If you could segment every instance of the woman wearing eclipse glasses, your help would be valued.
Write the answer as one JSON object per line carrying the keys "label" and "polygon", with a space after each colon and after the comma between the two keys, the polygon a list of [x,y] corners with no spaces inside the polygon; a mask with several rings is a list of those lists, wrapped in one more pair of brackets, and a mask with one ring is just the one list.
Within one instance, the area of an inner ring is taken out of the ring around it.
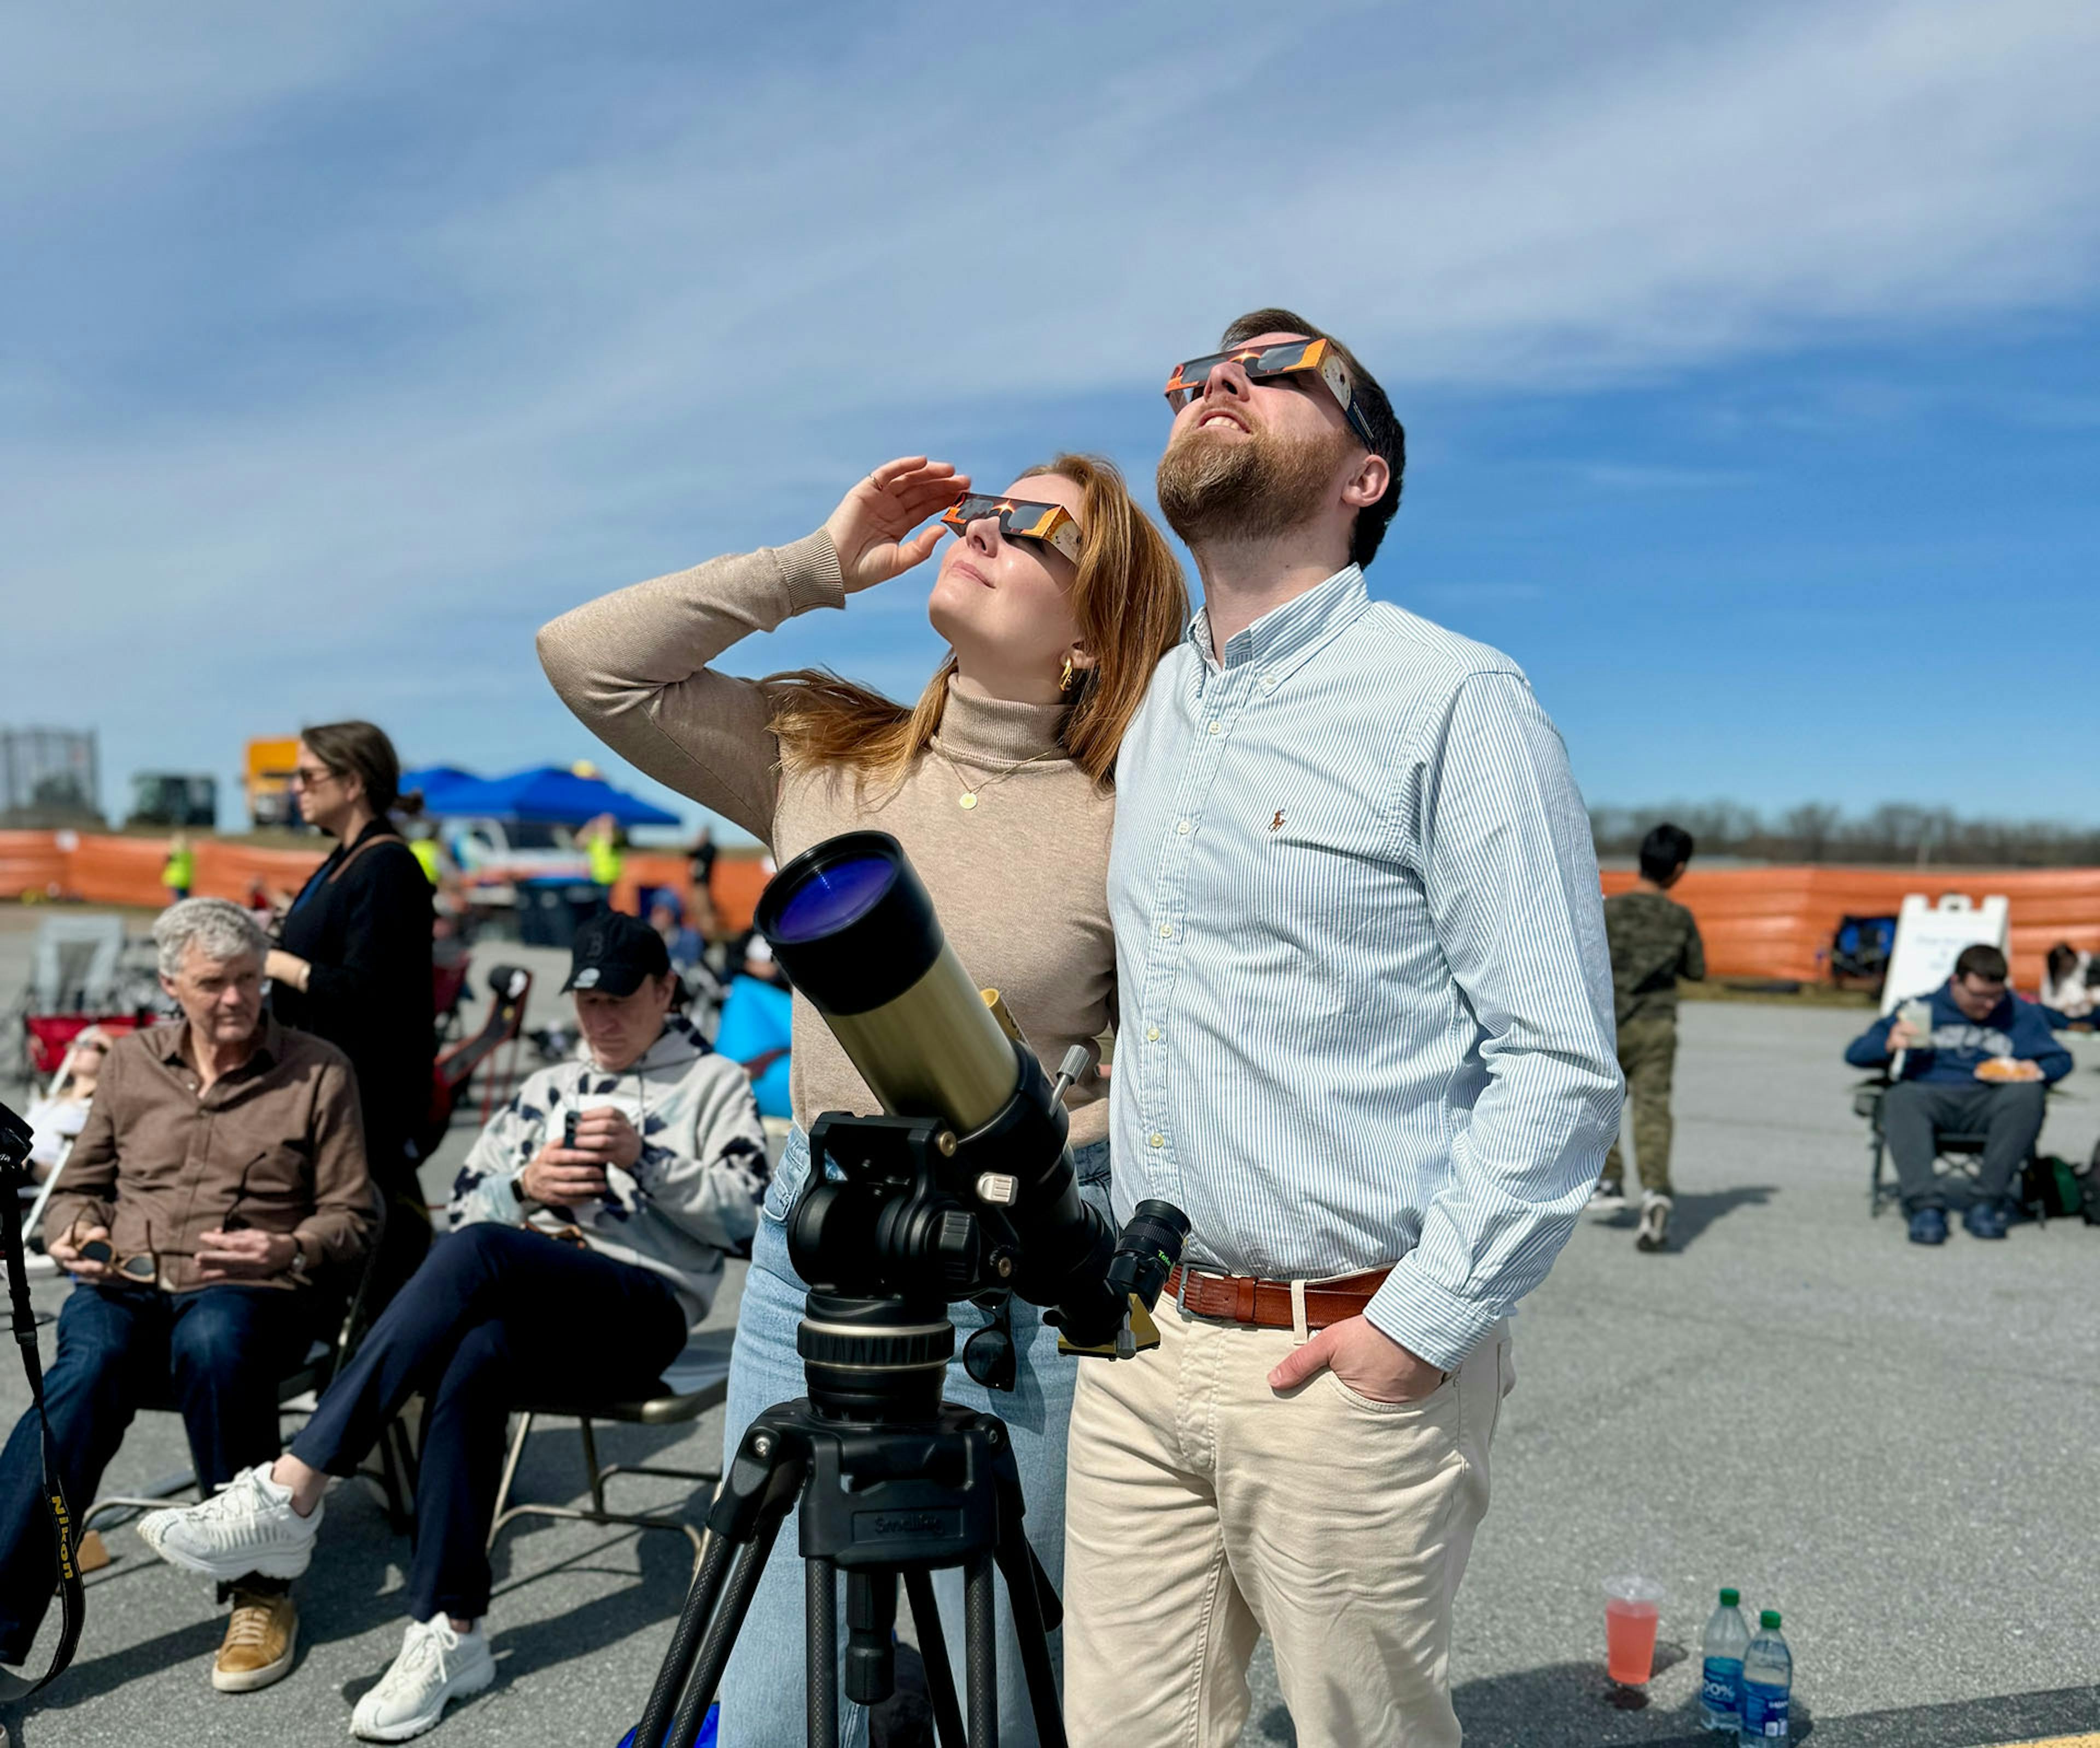
{"label": "woman wearing eclipse glasses", "polygon": [[[849,491],[821,530],[790,545],[726,558],[625,589],[571,612],[540,633],[540,655],[557,691],[595,734],[636,765],[759,837],[781,864],[823,838],[867,827],[896,836],[929,889],[951,945],[978,983],[997,987],[1041,1059],[1054,1066],[1074,1044],[1091,1044],[1114,1023],[1115,960],[1105,894],[1114,757],[1156,664],[1183,632],[1189,602],[1173,554],[1106,461],[1065,454],[987,497],[950,465],[915,456],[886,462]],[[880,1108],[821,1020],[797,997],[791,1056],[795,1129],[768,1191],[739,1313],[726,1422],[729,1451],[760,1410],[806,1393],[795,1338],[806,1291],[788,1257],[785,1222],[808,1174],[805,1126],[826,1109],[871,1115]],[[929,558],[944,531],[955,533],[930,591],[929,619],[951,648],[915,705],[902,705],[827,671],[806,669],[755,681],[730,677],[708,665],[742,638],[889,581]],[[1065,1436],[1076,1362],[1059,1358],[1035,1306],[1013,1304],[1009,1340],[973,1305],[955,1307],[958,1353],[945,1390],[950,1400],[998,1415],[1011,1428],[1024,1482],[1030,1540],[1054,1582],[1062,1572]],[[783,1525],[721,1688],[723,1748],[783,1748],[804,1741],[803,1578],[793,1521]],[[1070,1138],[1083,1186],[1106,1208],[1105,1088],[1090,1074],[1070,1093]],[[1003,1592],[999,1652],[1002,1741],[1036,1740]],[[960,1574],[937,1579],[949,1646],[962,1647]],[[867,1714],[849,1705],[846,1741],[865,1741]]]}

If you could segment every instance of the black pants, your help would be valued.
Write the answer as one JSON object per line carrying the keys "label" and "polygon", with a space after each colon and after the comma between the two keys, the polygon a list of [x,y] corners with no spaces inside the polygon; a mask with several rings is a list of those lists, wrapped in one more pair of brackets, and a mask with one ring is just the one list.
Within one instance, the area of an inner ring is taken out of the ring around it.
{"label": "black pants", "polygon": [[[76,1517],[87,1508],[138,1408],[172,1402],[183,1414],[198,1482],[206,1493],[279,1453],[278,1385],[302,1360],[320,1318],[312,1291],[223,1283],[176,1295],[148,1288],[77,1284],[58,1318],[56,1357],[46,1379],[46,1398],[59,1470]],[[42,1503],[40,1427],[32,1411],[19,1419],[0,1459],[0,1662],[23,1661],[55,1590],[55,1551],[50,1520]]]}
{"label": "black pants", "polygon": [[2042,1083],[1950,1084],[1908,1080],[1889,1088],[1882,1107],[1884,1131],[1895,1164],[1906,1212],[1947,1205],[1934,1168],[1937,1135],[1947,1132],[1984,1133],[1988,1138],[1981,1159],[1978,1194],[1984,1203],[2003,1199],[2014,1173],[2034,1146],[2045,1119],[2045,1089]]}
{"label": "black pants", "polygon": [[524,1229],[479,1223],[442,1238],[375,1325],[292,1446],[293,1455],[329,1475],[351,1474],[411,1393],[426,1396],[417,1486],[416,1543],[405,1596],[411,1618],[422,1622],[441,1612],[467,1619],[487,1610],[492,1579],[485,1547],[500,1480],[508,1415],[523,1401],[550,1391],[611,1401],[646,1392],[685,1346],[689,1325],[675,1295],[660,1276]]}

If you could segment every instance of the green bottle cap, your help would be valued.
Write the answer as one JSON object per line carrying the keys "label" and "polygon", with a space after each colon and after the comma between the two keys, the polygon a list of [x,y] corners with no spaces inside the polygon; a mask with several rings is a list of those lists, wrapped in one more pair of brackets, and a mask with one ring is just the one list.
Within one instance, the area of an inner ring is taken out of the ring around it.
{"label": "green bottle cap", "polygon": [[1719,1592],[1719,1604],[1724,1607],[1737,1607],[1740,1602],[1740,1592],[1733,1587],[1723,1587]]}
{"label": "green bottle cap", "polygon": [[1781,1627],[1781,1616],[1780,1611],[1768,1609],[1762,1611],[1760,1618],[1760,1627],[1765,1630],[1776,1631]]}

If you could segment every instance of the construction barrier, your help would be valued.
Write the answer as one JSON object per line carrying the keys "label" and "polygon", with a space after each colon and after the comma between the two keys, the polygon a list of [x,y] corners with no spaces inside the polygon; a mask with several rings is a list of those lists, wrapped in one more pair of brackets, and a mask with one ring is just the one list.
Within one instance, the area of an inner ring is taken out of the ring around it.
{"label": "construction barrier", "polygon": [[[1816,982],[1827,978],[1829,942],[1845,915],[1895,915],[1906,894],[1964,894],[1976,903],[1995,893],[2010,900],[2014,981],[2026,991],[2038,988],[2047,950],[2058,941],[2100,951],[2100,868],[2013,871],[1891,870],[1820,865],[1692,870],[1672,892],[1698,920],[1711,976],[1723,978]],[[159,876],[167,854],[165,839],[46,832],[0,832],[0,898],[38,897],[156,908],[167,902]],[[201,835],[193,837],[196,894],[245,900],[257,881],[271,890],[296,891],[323,858],[322,850],[266,849]],[[711,887],[720,928],[734,933],[748,928],[770,865],[757,856],[721,855],[714,864]],[[644,890],[670,889],[690,911],[690,866],[682,854],[628,850],[615,905],[638,914]],[[1602,876],[1607,894],[1630,889],[1637,877],[1630,869],[1612,869]]]}
{"label": "construction barrier", "polygon": [[[2011,968],[2015,985],[2031,992],[2039,988],[2046,951],[2059,941],[2100,951],[2100,869],[1939,872],[1824,866],[1793,866],[1690,871],[1670,894],[1692,911],[1699,925],[1711,978],[1810,982],[1827,980],[1830,941],[1844,916],[1895,916],[1906,894],[1921,894],[1935,902],[1957,893],[1979,904],[1987,894],[2003,894],[2010,902]],[[1632,870],[1612,869],[1602,876],[1607,894],[1629,889],[1638,878]]]}

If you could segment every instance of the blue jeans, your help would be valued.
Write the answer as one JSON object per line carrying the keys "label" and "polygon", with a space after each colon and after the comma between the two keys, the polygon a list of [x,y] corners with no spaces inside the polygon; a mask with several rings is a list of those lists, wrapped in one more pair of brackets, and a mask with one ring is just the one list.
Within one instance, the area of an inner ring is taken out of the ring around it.
{"label": "blue jeans", "polygon": [[[1043,1326],[1038,1308],[1013,1300],[1011,1316],[1018,1364],[1015,1390],[992,1391],[971,1379],[960,1361],[963,1341],[991,1318],[968,1303],[950,1308],[959,1335],[943,1394],[948,1401],[996,1415],[1010,1430],[1022,1485],[1028,1538],[1053,1585],[1062,1583],[1066,1432],[1077,1362],[1057,1357],[1056,1331]],[[809,1172],[807,1140],[799,1129],[792,1134],[769,1190],[739,1313],[726,1413],[726,1469],[750,1422],[767,1407],[808,1393],[795,1341],[807,1290],[788,1257],[785,1221]],[[721,1748],[800,1748],[805,1741],[805,1579],[799,1551],[797,1514],[784,1521],[721,1683]],[[1037,1741],[1003,1581],[998,1587],[1000,1741],[1012,1748],[1033,1748]],[[964,1688],[963,1585],[960,1569],[934,1574],[944,1636],[959,1694]],[[1109,1158],[1105,1142],[1074,1151],[1086,1198],[1106,1213]],[[867,1739],[867,1711],[841,1702],[843,1748],[862,1748]],[[1061,1634],[1049,1639],[1053,1665],[1061,1658]]]}
{"label": "blue jeans", "polygon": [[[319,1319],[311,1291],[223,1283],[176,1295],[151,1288],[75,1284],[57,1319],[57,1353],[46,1379],[46,1399],[58,1468],[76,1518],[89,1507],[136,1410],[142,1406],[175,1406],[183,1414],[197,1481],[207,1494],[245,1468],[279,1454],[278,1384],[303,1358]],[[26,1657],[55,1589],[55,1547],[42,1497],[40,1426],[33,1410],[20,1417],[0,1458],[0,1662],[19,1662]]]}

